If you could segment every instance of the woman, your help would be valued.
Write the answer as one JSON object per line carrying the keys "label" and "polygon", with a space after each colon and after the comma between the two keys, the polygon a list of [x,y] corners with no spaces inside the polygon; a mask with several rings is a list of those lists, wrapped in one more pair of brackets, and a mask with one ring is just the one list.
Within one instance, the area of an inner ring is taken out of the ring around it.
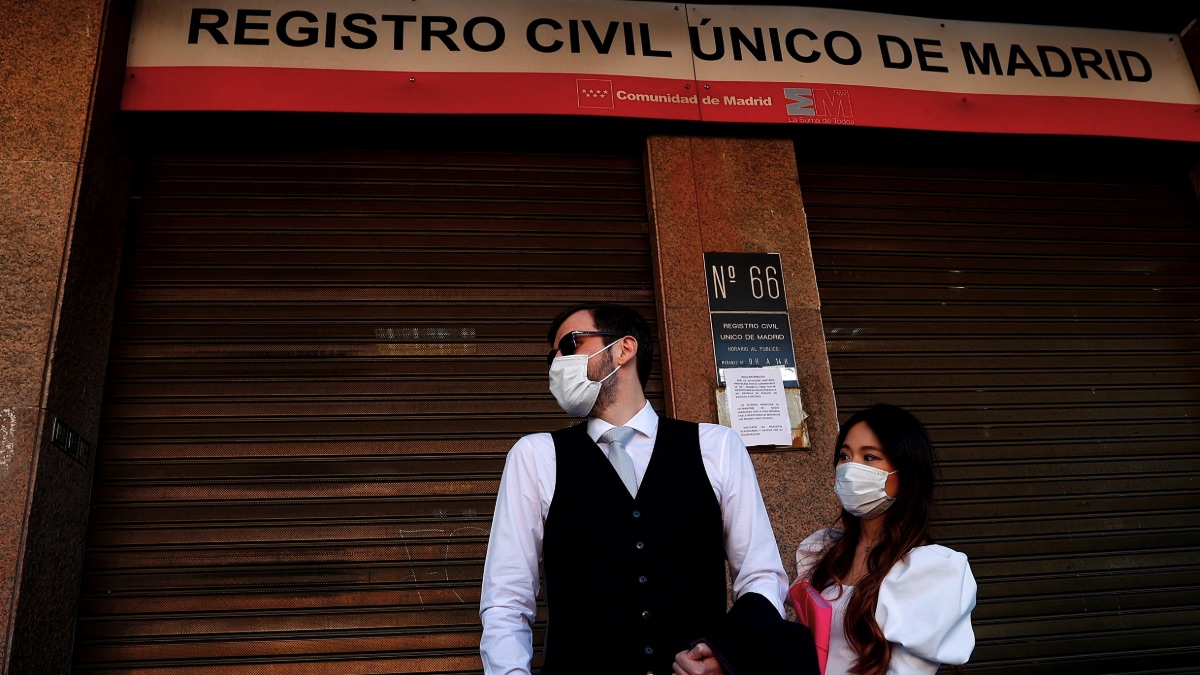
{"label": "woman", "polygon": [[802,542],[797,552],[797,583],[807,579],[834,606],[825,675],[901,675],[936,672],[940,664],[965,664],[975,645],[969,616],[976,602],[976,585],[965,555],[932,542],[929,523],[933,491],[935,457],[927,432],[919,420],[899,407],[879,403],[852,416],[840,430],[835,451],[835,490],[843,506],[838,527],[818,531]]}

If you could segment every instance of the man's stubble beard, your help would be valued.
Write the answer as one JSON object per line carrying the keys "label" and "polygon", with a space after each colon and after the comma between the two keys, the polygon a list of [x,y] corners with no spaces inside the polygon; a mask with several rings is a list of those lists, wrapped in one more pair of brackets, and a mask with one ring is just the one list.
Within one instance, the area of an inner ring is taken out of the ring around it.
{"label": "man's stubble beard", "polygon": [[[590,413],[591,416],[596,416],[608,409],[615,403],[617,396],[616,377],[612,376],[601,384],[601,389]],[[588,378],[594,381],[599,381],[612,373],[615,369],[611,350],[604,352],[604,364],[597,363],[598,368],[603,365],[607,366],[604,372],[593,374],[589,369]]]}

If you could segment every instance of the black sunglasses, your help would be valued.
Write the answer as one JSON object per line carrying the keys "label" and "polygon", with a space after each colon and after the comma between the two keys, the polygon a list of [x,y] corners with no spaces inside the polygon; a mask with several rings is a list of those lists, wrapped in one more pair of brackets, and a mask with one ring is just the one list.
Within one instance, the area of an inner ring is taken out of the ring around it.
{"label": "black sunglasses", "polygon": [[550,350],[547,356],[547,365],[550,366],[558,354],[565,356],[573,355],[576,351],[577,347],[576,338],[590,336],[602,336],[623,337],[620,333],[600,331],[572,331],[562,336],[556,348]]}

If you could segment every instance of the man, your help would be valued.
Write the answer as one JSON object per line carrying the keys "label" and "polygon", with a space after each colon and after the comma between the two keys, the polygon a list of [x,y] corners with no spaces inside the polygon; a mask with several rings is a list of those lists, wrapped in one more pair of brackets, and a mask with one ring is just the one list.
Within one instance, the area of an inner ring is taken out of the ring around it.
{"label": "man", "polygon": [[500,486],[483,577],[481,651],[486,675],[530,674],[539,562],[543,564],[548,615],[543,674],[670,675],[678,653],[685,672],[720,672],[719,664],[705,645],[688,648],[723,619],[726,609],[726,562],[735,598],[747,598],[782,615],[787,580],[750,458],[740,438],[728,427],[659,418],[642,393],[651,368],[653,347],[648,325],[634,310],[615,304],[582,304],[563,311],[550,327],[550,388],[561,408],[587,421],[553,433],[538,433],[521,438],[509,452]]}

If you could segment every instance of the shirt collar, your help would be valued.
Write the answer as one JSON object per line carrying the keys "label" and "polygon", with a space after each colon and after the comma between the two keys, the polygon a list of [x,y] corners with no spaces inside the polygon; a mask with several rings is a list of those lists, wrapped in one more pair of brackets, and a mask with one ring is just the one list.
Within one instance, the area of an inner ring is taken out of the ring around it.
{"label": "shirt collar", "polygon": [[[659,419],[650,402],[646,401],[645,405],[636,415],[623,425],[634,429],[641,434],[649,438],[655,438]],[[588,421],[587,432],[594,442],[598,443],[602,434],[615,426],[597,417],[591,417]]]}

